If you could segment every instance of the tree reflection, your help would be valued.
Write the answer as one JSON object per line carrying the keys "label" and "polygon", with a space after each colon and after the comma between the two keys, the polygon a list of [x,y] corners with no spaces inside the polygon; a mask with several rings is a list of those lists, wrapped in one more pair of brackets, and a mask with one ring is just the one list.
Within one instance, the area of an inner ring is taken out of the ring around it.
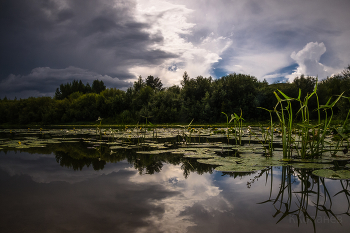
{"label": "tree reflection", "polygon": [[193,172],[199,174],[212,173],[215,167],[207,164],[198,163],[196,159],[190,158],[186,158],[180,154],[163,153],[157,154],[139,154],[138,151],[146,151],[150,149],[146,147],[125,148],[110,150],[109,145],[101,143],[99,145],[91,146],[92,145],[82,141],[81,142],[69,143],[50,144],[45,147],[37,147],[22,149],[19,151],[25,151],[29,153],[44,154],[49,154],[53,153],[55,155],[56,161],[60,166],[72,169],[76,171],[80,171],[84,169],[84,167],[91,167],[95,170],[103,170],[107,163],[117,163],[124,160],[133,165],[136,170],[138,170],[139,174],[153,174],[161,172],[164,165],[165,164],[179,165],[183,172],[184,177],[186,178]]}

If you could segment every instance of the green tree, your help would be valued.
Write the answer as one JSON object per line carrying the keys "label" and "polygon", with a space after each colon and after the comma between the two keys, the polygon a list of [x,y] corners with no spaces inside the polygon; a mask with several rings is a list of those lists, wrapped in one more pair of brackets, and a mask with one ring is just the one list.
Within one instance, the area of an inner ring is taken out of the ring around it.
{"label": "green tree", "polygon": [[135,92],[139,92],[144,86],[145,88],[145,82],[143,80],[141,74],[138,78],[138,80],[134,82],[133,88]]}
{"label": "green tree", "polygon": [[162,88],[163,85],[161,81],[158,77],[156,78],[152,77],[154,76],[151,76],[151,75],[147,77],[145,81],[146,86],[148,86],[155,90],[159,91],[163,89]]}
{"label": "green tree", "polygon": [[102,80],[98,81],[100,80],[94,80],[91,88],[94,93],[98,94],[105,90],[106,88],[106,86],[105,86],[103,81]]}

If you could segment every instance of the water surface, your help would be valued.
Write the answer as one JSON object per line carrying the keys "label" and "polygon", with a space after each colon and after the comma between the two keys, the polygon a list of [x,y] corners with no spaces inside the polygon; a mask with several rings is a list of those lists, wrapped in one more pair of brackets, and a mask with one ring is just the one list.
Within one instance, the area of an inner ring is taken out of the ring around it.
{"label": "water surface", "polygon": [[[89,148],[80,140],[79,142],[61,143],[42,148],[21,150],[17,149],[4,149],[0,151],[0,218],[1,232],[271,232],[348,232],[350,228],[348,181],[324,179],[310,175],[309,170],[293,169],[289,167],[275,167],[253,173],[224,173],[214,170],[215,166],[197,163],[194,158],[185,158],[181,155],[161,154],[163,155],[139,154],[132,150],[117,151],[113,154],[102,147]],[[289,184],[281,197],[282,173],[287,176]],[[96,148],[105,156],[97,157],[89,156],[90,151],[96,152]],[[315,227],[309,219],[304,219],[308,214],[314,221]],[[300,193],[301,190],[307,191],[307,195]],[[108,160],[101,159],[110,156]]]}

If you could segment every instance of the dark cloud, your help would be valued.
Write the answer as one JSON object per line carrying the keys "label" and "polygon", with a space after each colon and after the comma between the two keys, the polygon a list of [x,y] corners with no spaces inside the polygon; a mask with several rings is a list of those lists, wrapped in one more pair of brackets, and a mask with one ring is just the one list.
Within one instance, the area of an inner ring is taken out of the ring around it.
{"label": "dark cloud", "polygon": [[[19,77],[29,77],[33,71],[42,67],[66,72],[70,66],[83,71],[118,79],[122,81],[135,79],[139,75],[145,76],[152,75],[161,77],[165,85],[179,84],[182,74],[167,69],[175,64],[181,71],[186,70],[191,76],[217,74],[213,68],[219,68],[225,73],[236,72],[250,74],[262,79],[279,69],[292,65],[295,61],[290,57],[293,51],[298,51],[311,42],[324,43],[328,51],[318,61],[338,73],[348,65],[350,46],[349,39],[350,34],[348,9],[350,5],[348,0],[335,0],[331,3],[327,0],[312,1],[296,0],[292,2],[271,0],[216,0],[100,0],[2,0],[0,4],[0,85],[4,86],[12,77],[12,83],[19,83]],[[0,98],[11,95],[27,97],[31,92],[34,96],[51,94],[54,90],[43,92],[40,88],[25,89],[20,93],[1,93]],[[318,75],[309,72],[305,75]],[[58,79],[55,85],[61,83]],[[127,85],[122,83],[118,87]],[[11,88],[1,87],[6,90]]]}
{"label": "dark cloud", "polygon": [[249,11],[253,14],[259,14],[263,12],[263,10],[261,6],[258,2],[254,1],[250,1],[252,2],[246,2],[246,6]]}
{"label": "dark cloud", "polygon": [[5,97],[12,99],[16,97],[19,98],[25,98],[30,96],[34,97],[43,96],[53,96],[56,89],[61,84],[70,82],[73,80],[82,80],[85,84],[87,83],[92,84],[94,80],[102,80],[106,86],[110,88],[112,87],[120,89],[125,89],[132,85],[132,82],[127,82],[117,78],[113,78],[107,75],[102,75],[92,71],[91,71],[71,66],[63,69],[54,69],[47,67],[39,67],[34,69],[27,75],[9,75],[6,79],[1,82],[0,89],[1,97],[7,96]]}
{"label": "dark cloud", "polygon": [[[152,36],[146,32],[150,25],[146,23],[138,23],[134,17],[136,5],[135,1],[123,0],[118,1],[106,0],[101,1],[89,0],[62,1],[52,0],[20,0],[16,1],[5,0],[0,2],[0,20],[1,32],[0,45],[1,55],[0,80],[8,79],[10,75],[30,76],[31,71],[39,67],[48,67],[52,69],[65,69],[72,66],[100,74],[118,78],[122,80],[134,78],[134,74],[129,74],[128,69],[132,66],[140,64],[147,65],[158,65],[163,59],[172,58],[176,55],[159,50],[150,49],[151,44],[160,43],[163,39],[162,35]],[[35,89],[40,92],[39,88]]]}

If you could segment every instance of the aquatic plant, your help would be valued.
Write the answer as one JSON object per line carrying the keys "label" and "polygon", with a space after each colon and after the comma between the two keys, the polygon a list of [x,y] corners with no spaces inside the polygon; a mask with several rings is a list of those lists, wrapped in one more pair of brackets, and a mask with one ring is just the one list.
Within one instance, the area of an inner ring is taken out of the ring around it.
{"label": "aquatic plant", "polygon": [[[237,133],[238,131],[239,145],[243,144],[242,143],[242,136],[244,132],[243,131],[243,124],[244,118],[242,116],[242,110],[241,108],[241,113],[239,117],[236,113],[235,113],[231,115],[231,121],[234,120],[235,136],[236,139],[237,137]],[[236,143],[237,145],[237,142]]]}
{"label": "aquatic plant", "polygon": [[102,137],[101,126],[102,122],[102,118],[101,117],[97,117],[99,118],[95,121],[99,121],[99,126],[98,124],[97,128],[99,131],[100,137],[100,141]]}
{"label": "aquatic plant", "polygon": [[273,146],[274,135],[273,126],[273,122],[272,113],[274,112],[273,110],[269,110],[261,107],[257,107],[260,108],[269,112],[270,118],[270,125],[268,129],[266,130],[270,130],[270,131],[267,136],[268,140],[269,148],[268,152],[269,156],[272,156],[273,150],[274,149]]}
{"label": "aquatic plant", "polygon": [[[231,115],[231,117],[230,121],[228,115],[224,112],[221,113],[225,115],[227,120],[226,125],[226,130],[227,140],[229,144],[229,132],[230,134],[229,129],[229,125],[234,119],[233,115]],[[237,143],[237,138],[236,140],[236,145]]]}
{"label": "aquatic plant", "polygon": [[[183,129],[183,136],[182,136],[186,143],[190,143],[191,141],[191,132],[192,134],[191,130],[191,127],[190,127],[194,119],[194,117],[191,122],[186,126],[181,126]],[[186,128],[189,132],[190,130],[190,135],[189,138],[185,132]]]}
{"label": "aquatic plant", "polygon": [[[283,155],[284,158],[291,158],[293,149],[295,149],[302,158],[318,156],[322,155],[322,153],[326,151],[324,141],[327,130],[331,123],[333,115],[333,107],[339,100],[342,97],[343,93],[331,103],[331,97],[326,104],[320,106],[319,103],[317,93],[317,83],[311,94],[307,94],[303,101],[301,98],[301,91],[299,88],[299,94],[297,98],[293,98],[286,95],[286,94],[279,90],[278,91],[283,97],[282,99],[277,92],[274,92],[278,102],[274,108],[274,110],[280,122],[282,135]],[[308,105],[309,100],[314,94],[317,100],[318,124],[314,125],[310,124],[310,115]],[[294,119],[299,113],[301,116],[301,123],[297,124],[301,129],[298,134],[300,138],[301,148],[300,150],[298,149],[299,145],[294,145],[296,138],[292,136],[294,131],[293,124]],[[292,101],[297,101],[300,103],[300,107],[296,114],[293,114]],[[325,113],[325,118],[323,123],[321,123],[320,114],[321,110]],[[332,111],[330,117],[328,117],[328,110]],[[286,106],[282,103],[287,103]]]}
{"label": "aquatic plant", "polygon": [[153,139],[156,139],[157,141],[157,133],[156,128],[149,120],[148,122],[151,127],[151,129],[153,133]]}

